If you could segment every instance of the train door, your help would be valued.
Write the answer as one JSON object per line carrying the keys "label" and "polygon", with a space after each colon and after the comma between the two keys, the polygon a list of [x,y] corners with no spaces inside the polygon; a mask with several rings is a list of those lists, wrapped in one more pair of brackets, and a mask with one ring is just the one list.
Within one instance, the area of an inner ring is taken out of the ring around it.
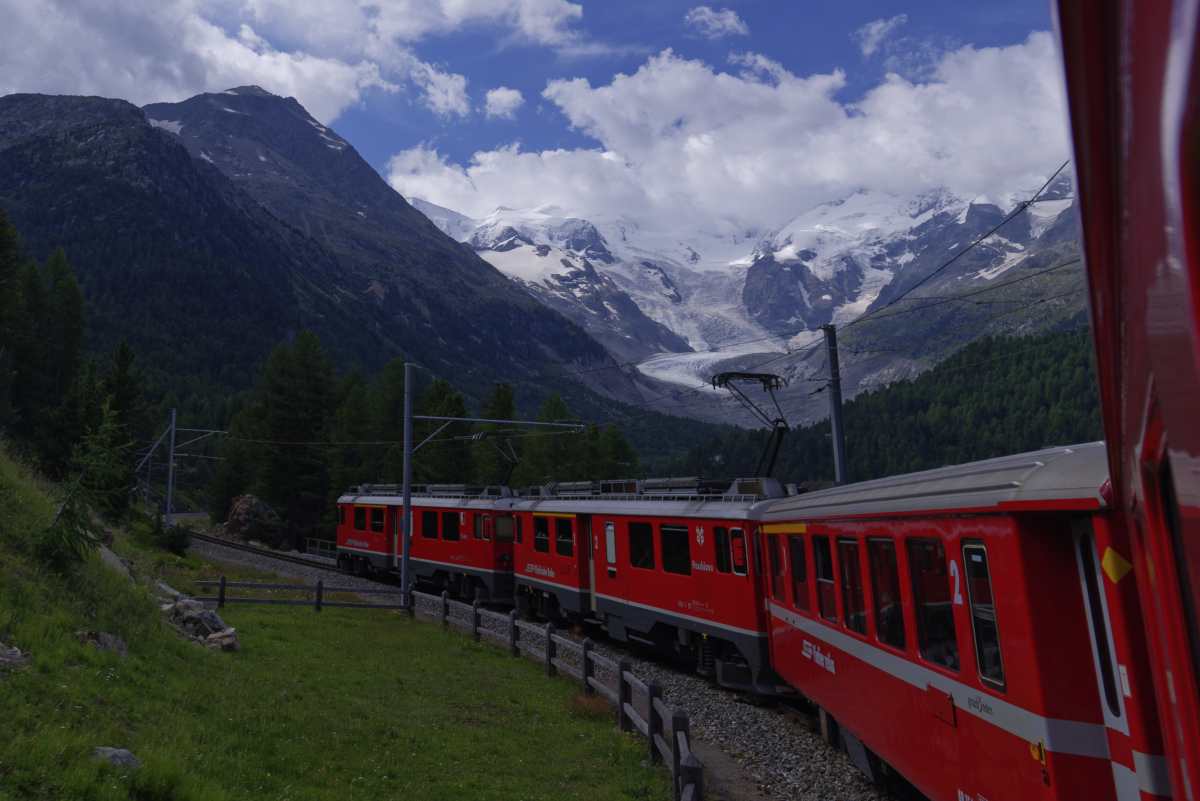
{"label": "train door", "polygon": [[586,575],[588,583],[588,594],[593,618],[597,609],[596,598],[595,563],[594,554],[597,544],[593,535],[591,515],[581,515],[577,517],[578,541],[581,560],[586,560],[586,569],[581,571],[581,576]]}

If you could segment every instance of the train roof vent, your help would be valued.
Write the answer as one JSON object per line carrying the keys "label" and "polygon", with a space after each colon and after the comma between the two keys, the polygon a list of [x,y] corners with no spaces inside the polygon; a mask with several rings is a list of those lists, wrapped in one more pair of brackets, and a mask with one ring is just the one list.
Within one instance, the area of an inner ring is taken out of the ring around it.
{"label": "train roof vent", "polygon": [[685,494],[708,495],[718,495],[725,494],[734,481],[727,479],[713,479],[701,477],[683,477],[679,478],[668,478],[646,479],[643,483],[645,495],[680,495]]}
{"label": "train roof vent", "polygon": [[553,482],[547,485],[546,488],[551,496],[562,497],[572,497],[591,496],[599,493],[599,489],[598,482],[586,481],[575,481],[571,482]]}
{"label": "train roof vent", "polygon": [[599,492],[604,495],[634,495],[639,494],[642,490],[641,484],[636,480],[608,480],[599,482]]}
{"label": "train roof vent", "polygon": [[736,479],[724,494],[732,496],[750,496],[768,498],[786,497],[787,493],[777,479],[760,477],[758,478]]}
{"label": "train roof vent", "polygon": [[[413,495],[464,497],[510,497],[513,493],[508,487],[459,484],[413,484],[410,488]],[[373,496],[399,496],[403,494],[403,484],[365,484],[353,489],[347,494]]]}

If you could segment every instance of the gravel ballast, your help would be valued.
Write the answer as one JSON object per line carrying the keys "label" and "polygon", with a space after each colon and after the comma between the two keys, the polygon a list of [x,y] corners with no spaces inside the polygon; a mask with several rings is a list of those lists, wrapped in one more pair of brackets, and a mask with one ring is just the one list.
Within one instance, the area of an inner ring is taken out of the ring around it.
{"label": "gravel ballast", "polygon": [[[754,705],[735,693],[723,690],[701,677],[646,659],[614,643],[597,640],[595,652],[614,661],[623,657],[630,660],[633,673],[647,683],[657,678],[663,689],[663,700],[668,706],[688,712],[692,734],[729,757],[745,774],[743,781],[726,784],[755,788],[753,793],[725,794],[721,797],[770,797],[784,799],[838,799],[842,801],[889,798],[875,790],[842,751],[831,748],[818,736],[771,705]],[[372,595],[371,589],[396,589],[392,586],[331,571],[335,561],[318,557],[306,557],[314,564],[310,567],[194,540],[190,550],[213,560],[234,562],[312,584],[320,577],[327,585],[356,589],[363,601],[389,604],[397,602],[395,595]],[[559,648],[559,658],[577,665],[578,659],[569,649]],[[487,628],[507,630],[507,624],[484,618]],[[559,630],[563,636],[580,643],[584,634]],[[436,616],[437,608],[418,605],[418,612]],[[613,678],[597,670],[598,677],[612,686]],[[728,766],[706,765],[706,771],[725,770]]]}

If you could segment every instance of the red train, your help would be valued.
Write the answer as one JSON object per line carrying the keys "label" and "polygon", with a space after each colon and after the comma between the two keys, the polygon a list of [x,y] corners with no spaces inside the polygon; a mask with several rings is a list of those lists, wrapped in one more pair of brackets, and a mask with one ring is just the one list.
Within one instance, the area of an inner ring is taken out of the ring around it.
{"label": "red train", "polygon": [[1116,506],[1126,519],[1147,630],[1148,646],[1174,797],[1194,800],[1200,791],[1200,417],[1200,174],[1200,59],[1196,45],[1200,22],[1198,0],[1058,0],[1057,7],[1075,149],[1076,190],[1081,213],[1091,316],[1096,345],[1097,370]]}

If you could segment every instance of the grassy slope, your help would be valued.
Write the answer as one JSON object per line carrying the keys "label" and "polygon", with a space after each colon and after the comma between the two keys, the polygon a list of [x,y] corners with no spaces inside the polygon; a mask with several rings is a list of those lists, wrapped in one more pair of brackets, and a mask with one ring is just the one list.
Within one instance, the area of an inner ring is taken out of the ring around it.
{"label": "grassy slope", "polygon": [[[536,663],[506,657],[500,649],[389,612],[247,605],[228,607],[221,615],[239,634],[245,650],[235,654],[198,650],[163,624],[146,586],[161,578],[186,591],[194,580],[225,572],[233,580],[264,580],[261,576],[139,547],[135,534],[119,533],[115,550],[136,563],[137,587],[93,559],[70,580],[47,573],[21,552],[23,538],[55,511],[45,492],[6,456],[0,443],[0,636],[11,632],[18,647],[37,654],[32,668],[0,677],[0,797],[105,799],[370,798],[458,799],[666,798],[666,783],[643,764],[645,744],[614,734],[611,715],[575,701],[571,682],[543,678]],[[125,662],[77,643],[71,633],[81,629],[104,630],[124,638],[132,656]],[[95,746],[127,747],[145,763],[139,771],[111,768],[88,757]]]}

